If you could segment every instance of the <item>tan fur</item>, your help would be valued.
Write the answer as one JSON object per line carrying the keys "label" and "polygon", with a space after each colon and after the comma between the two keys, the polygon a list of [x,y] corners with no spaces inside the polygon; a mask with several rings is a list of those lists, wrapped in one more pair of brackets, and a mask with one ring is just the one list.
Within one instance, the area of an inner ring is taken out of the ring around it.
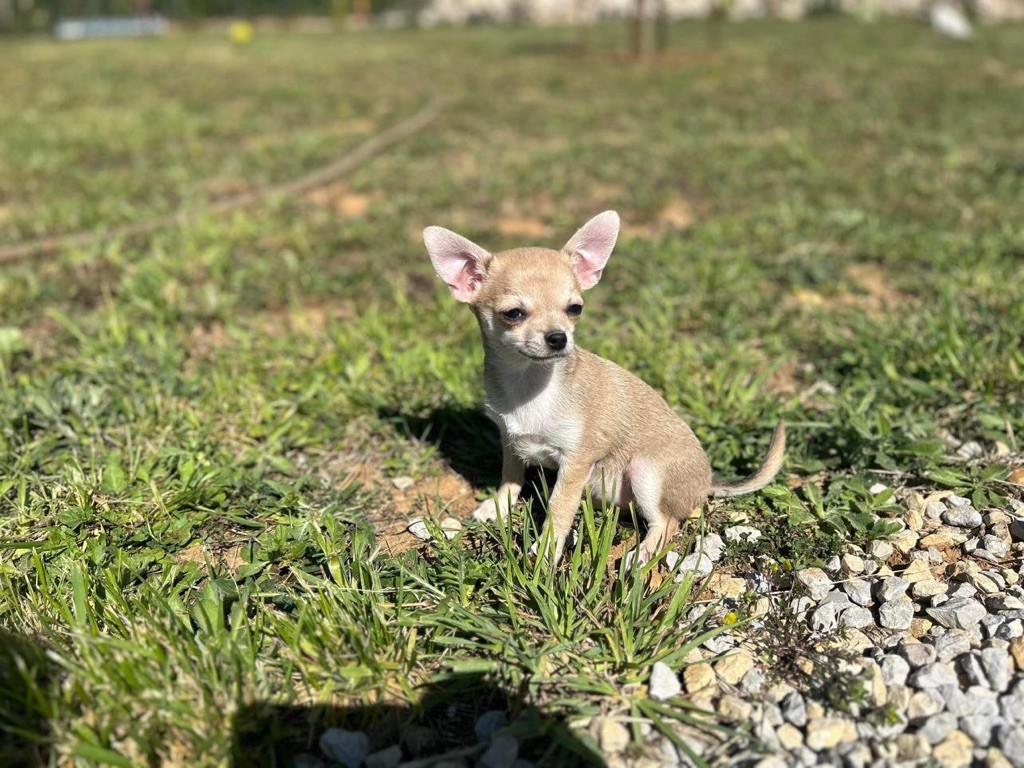
{"label": "tan fur", "polygon": [[[615,364],[575,346],[572,336],[577,320],[566,311],[571,304],[583,304],[577,257],[572,253],[539,248],[522,248],[490,255],[465,240],[476,252],[483,276],[470,302],[482,331],[485,350],[484,371],[487,415],[500,427],[503,449],[502,483],[494,500],[485,502],[477,512],[505,514],[521,492],[527,462],[559,470],[549,503],[546,525],[552,530],[555,562],[559,559],[585,490],[624,505],[632,502],[647,524],[647,534],[640,547],[639,562],[645,562],[670,541],[681,521],[699,511],[710,494],[725,496],[756,491],[769,483],[781,466],[786,435],[780,422],[763,466],[756,474],[735,486],[713,485],[711,468],[696,436],[657,392],[639,378]],[[553,351],[546,346],[545,333],[564,331],[568,340],[564,350]],[[517,307],[525,312],[524,319],[511,323],[501,314]]]}

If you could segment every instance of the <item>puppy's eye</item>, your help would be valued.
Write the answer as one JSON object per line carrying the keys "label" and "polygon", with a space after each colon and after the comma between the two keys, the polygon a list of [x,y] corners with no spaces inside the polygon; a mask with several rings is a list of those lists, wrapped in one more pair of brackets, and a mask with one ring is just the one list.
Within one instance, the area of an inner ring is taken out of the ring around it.
{"label": "puppy's eye", "polygon": [[583,310],[583,306],[580,304],[572,304],[566,309],[567,313],[571,316],[576,317],[580,316]]}
{"label": "puppy's eye", "polygon": [[525,313],[519,308],[514,308],[502,312],[502,317],[509,322],[517,322],[525,317]]}

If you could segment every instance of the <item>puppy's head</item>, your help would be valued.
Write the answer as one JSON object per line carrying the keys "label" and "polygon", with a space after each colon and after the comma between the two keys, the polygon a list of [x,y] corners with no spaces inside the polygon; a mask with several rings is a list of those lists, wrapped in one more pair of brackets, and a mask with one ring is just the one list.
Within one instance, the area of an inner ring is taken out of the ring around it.
{"label": "puppy's head", "polygon": [[433,265],[456,299],[473,307],[486,340],[493,346],[513,351],[526,358],[548,362],[567,355],[572,351],[575,325],[583,309],[582,292],[596,285],[616,242],[620,217],[613,211],[607,211],[586,222],[560,251],[538,248],[521,248],[492,254],[465,238],[444,228],[433,226],[424,230],[424,240]]}

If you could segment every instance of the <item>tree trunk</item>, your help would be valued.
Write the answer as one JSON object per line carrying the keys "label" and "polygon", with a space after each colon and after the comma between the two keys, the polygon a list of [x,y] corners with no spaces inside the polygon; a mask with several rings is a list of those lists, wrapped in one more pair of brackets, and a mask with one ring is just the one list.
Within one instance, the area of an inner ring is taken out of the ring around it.
{"label": "tree trunk", "polygon": [[647,11],[647,0],[635,0],[631,47],[633,55],[638,58],[645,58],[650,54],[652,45],[652,37],[651,20]]}

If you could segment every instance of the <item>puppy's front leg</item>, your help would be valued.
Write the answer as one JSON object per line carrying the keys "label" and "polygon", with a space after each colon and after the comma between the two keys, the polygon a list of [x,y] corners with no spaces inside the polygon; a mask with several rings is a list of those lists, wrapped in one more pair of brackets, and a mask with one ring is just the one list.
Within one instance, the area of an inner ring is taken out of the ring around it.
{"label": "puppy's front leg", "polygon": [[563,553],[566,539],[572,527],[573,520],[581,502],[586,482],[589,477],[591,466],[567,461],[560,466],[555,485],[550,498],[548,513],[544,527],[551,529],[554,545],[553,566],[559,562]]}
{"label": "puppy's front leg", "polygon": [[502,432],[503,457],[502,464],[502,481],[494,499],[489,499],[480,504],[473,514],[474,518],[480,520],[490,520],[496,517],[507,517],[518,498],[525,480],[525,467],[523,462],[512,450],[508,445],[504,432]]}

